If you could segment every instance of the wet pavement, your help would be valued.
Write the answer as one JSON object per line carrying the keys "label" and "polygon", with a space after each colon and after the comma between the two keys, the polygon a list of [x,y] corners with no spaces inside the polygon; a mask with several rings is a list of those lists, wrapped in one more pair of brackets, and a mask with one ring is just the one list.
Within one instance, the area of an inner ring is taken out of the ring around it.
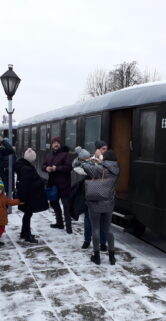
{"label": "wet pavement", "polygon": [[37,237],[39,241],[37,245],[22,241],[19,237],[22,216],[19,212],[15,214],[9,215],[9,224],[3,238],[6,245],[0,248],[0,321],[71,321],[146,321],[166,321],[166,255],[132,236],[118,230],[114,228],[116,243],[116,256],[117,262],[115,266],[110,266],[107,253],[101,253],[101,265],[97,266],[90,261],[92,248],[85,251],[80,250],[83,239],[83,224],[82,220],[73,223],[73,234],[69,235],[63,230],[50,229],[49,225],[54,221],[53,214],[47,210],[47,212],[34,215],[32,221],[33,232]]}

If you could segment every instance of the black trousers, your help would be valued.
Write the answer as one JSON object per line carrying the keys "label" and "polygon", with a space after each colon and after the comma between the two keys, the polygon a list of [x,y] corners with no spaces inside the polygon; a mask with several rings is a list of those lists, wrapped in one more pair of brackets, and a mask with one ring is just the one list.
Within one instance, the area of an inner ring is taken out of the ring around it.
{"label": "black trousers", "polygon": [[[66,227],[71,227],[71,217],[69,213],[69,197],[67,196],[63,196],[62,195],[61,200],[63,207],[63,212],[66,225]],[[51,201],[50,203],[52,207],[54,210],[56,216],[56,220],[57,224],[63,226],[63,221],[62,210],[59,203],[60,199],[56,200],[58,201]]]}
{"label": "black trousers", "polygon": [[22,228],[21,233],[28,235],[30,232],[31,234],[31,229],[30,225],[31,221],[31,218],[33,214],[32,212],[27,212],[29,211],[25,212],[22,220]]}

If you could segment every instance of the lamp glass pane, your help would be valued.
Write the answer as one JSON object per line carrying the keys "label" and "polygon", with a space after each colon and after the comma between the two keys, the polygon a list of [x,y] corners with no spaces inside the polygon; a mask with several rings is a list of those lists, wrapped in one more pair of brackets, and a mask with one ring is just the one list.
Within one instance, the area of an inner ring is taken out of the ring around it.
{"label": "lamp glass pane", "polygon": [[4,88],[5,93],[7,94],[8,90],[8,83],[7,79],[1,78],[1,81]]}
{"label": "lamp glass pane", "polygon": [[16,88],[17,80],[13,78],[9,78],[8,83],[9,81],[9,94],[12,95],[14,94],[16,89],[14,88]]}

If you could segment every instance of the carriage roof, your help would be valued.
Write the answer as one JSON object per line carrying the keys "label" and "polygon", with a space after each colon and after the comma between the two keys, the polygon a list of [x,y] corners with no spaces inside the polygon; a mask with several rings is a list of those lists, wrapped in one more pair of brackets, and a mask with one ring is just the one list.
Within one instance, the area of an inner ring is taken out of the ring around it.
{"label": "carriage roof", "polygon": [[28,125],[56,120],[84,115],[91,113],[100,112],[107,110],[121,109],[126,108],[132,108],[136,106],[154,103],[158,103],[166,101],[166,81],[162,82],[156,82],[138,85],[131,87],[108,93],[104,95],[92,98],[82,103],[78,103],[71,105],[55,109],[35,116],[21,121],[19,124],[20,127]]}

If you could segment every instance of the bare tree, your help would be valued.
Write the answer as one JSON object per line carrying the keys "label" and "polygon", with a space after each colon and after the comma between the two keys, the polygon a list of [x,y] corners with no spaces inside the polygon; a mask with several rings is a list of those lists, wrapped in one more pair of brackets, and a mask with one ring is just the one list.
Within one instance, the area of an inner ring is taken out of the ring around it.
{"label": "bare tree", "polygon": [[151,73],[147,68],[142,75],[142,83],[145,83],[157,81],[161,80],[161,76],[159,74],[156,69],[155,69],[153,73]]}
{"label": "bare tree", "polygon": [[108,78],[108,82],[109,86],[108,87],[109,91],[113,91],[121,89],[127,87],[142,83],[142,78],[141,73],[138,68],[137,66],[137,62],[135,61],[133,61],[129,63],[128,62],[124,62],[118,65],[117,65],[115,69],[109,72]]}
{"label": "bare tree", "polygon": [[88,76],[86,89],[82,99],[79,101],[81,102],[85,101],[90,97],[100,96],[101,95],[127,87],[142,83],[153,82],[157,80],[160,80],[160,76],[156,70],[151,74],[149,70],[145,70],[143,74],[138,68],[138,64],[136,61],[128,62],[124,62],[115,66],[115,68],[107,73],[107,72],[101,69],[98,69],[92,73]]}
{"label": "bare tree", "polygon": [[[2,124],[8,124],[9,122],[9,116],[8,115],[4,115],[3,113],[2,118]],[[14,119],[12,119],[12,122],[16,122],[16,120]]]}
{"label": "bare tree", "polygon": [[8,122],[8,116],[3,114],[2,117],[2,124],[7,124]]}
{"label": "bare tree", "polygon": [[82,95],[81,94],[80,98],[75,102],[79,104],[84,102],[88,100],[89,98],[90,97],[86,95],[86,93]]}
{"label": "bare tree", "polygon": [[105,71],[101,69],[97,69],[97,70],[90,74],[89,75],[87,80],[87,84],[85,92],[88,95],[92,97],[99,96],[107,93],[108,91],[108,75]]}

